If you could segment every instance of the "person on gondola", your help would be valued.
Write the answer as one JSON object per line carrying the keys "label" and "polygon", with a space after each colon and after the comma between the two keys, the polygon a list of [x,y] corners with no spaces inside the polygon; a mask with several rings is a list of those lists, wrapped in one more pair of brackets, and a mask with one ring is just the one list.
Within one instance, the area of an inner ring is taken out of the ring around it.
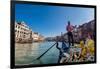
{"label": "person on gondola", "polygon": [[[64,63],[70,59],[69,49],[70,51],[70,49],[68,45],[66,45],[65,41],[63,36],[61,36],[61,40],[60,38],[62,45],[61,49],[58,45],[59,45],[57,40],[57,44],[56,47],[59,51],[59,56],[58,63]],[[58,41],[58,36],[57,39]]]}
{"label": "person on gondola", "polygon": [[[74,46],[74,39],[73,39],[73,34],[72,34],[73,26],[70,24],[70,21],[68,21],[68,25],[66,26],[66,31],[68,32],[67,35],[68,35],[68,42],[69,42],[69,47],[71,45],[71,42],[72,42],[72,46]],[[71,40],[73,40],[71,41]]]}

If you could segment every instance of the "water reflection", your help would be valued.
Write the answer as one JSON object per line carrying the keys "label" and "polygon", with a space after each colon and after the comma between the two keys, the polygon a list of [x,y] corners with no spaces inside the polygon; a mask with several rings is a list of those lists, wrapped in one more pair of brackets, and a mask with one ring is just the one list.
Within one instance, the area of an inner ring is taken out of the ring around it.
{"label": "water reflection", "polygon": [[56,46],[55,46],[43,56],[40,60],[36,60],[37,56],[38,57],[43,53],[55,43],[53,42],[45,42],[41,43],[42,42],[38,43],[26,44],[20,44],[16,43],[15,46],[15,63],[16,65],[25,64],[46,64],[53,63],[57,63],[58,59],[59,52],[56,48]]}

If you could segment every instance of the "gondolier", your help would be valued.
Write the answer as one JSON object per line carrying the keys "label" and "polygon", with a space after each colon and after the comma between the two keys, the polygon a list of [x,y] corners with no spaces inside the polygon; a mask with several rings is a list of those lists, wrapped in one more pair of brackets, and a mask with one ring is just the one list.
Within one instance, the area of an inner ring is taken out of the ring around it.
{"label": "gondolier", "polygon": [[73,28],[73,27],[70,23],[70,21],[68,21],[68,25],[66,26],[66,30],[68,33],[67,32],[68,36],[69,47],[71,44],[71,39],[72,41],[72,46],[74,46],[74,41],[72,32]]}

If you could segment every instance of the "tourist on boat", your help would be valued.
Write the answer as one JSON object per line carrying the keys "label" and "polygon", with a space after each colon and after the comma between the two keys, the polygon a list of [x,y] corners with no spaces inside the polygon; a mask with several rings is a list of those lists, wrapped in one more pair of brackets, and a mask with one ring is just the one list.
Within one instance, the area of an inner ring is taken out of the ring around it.
{"label": "tourist on boat", "polygon": [[[62,47],[59,47],[59,46],[58,42],[57,43],[56,47],[59,51],[59,56],[58,63],[64,63],[64,62],[69,60],[70,59],[69,48],[70,50],[69,46],[67,46],[63,37],[62,35],[61,38]],[[57,42],[58,41],[58,36],[57,38]]]}
{"label": "tourist on boat", "polygon": [[65,63],[69,61],[70,57],[70,49],[68,44],[67,46],[64,40],[62,40],[62,51],[63,53],[62,58],[60,62],[60,63],[64,63],[65,61]]}
{"label": "tourist on boat", "polygon": [[93,40],[91,35],[88,33],[88,36],[86,41],[87,51],[88,51],[87,56],[87,60],[90,61],[94,60],[94,50],[95,52],[94,47],[94,40]]}
{"label": "tourist on boat", "polygon": [[69,47],[71,44],[71,39],[72,41],[72,46],[74,46],[74,41],[72,32],[73,28],[73,27],[70,23],[70,21],[68,21],[68,25],[66,26],[66,30],[68,33],[67,32],[68,36]]}
{"label": "tourist on boat", "polygon": [[79,47],[81,48],[81,52],[79,54],[79,61],[83,61],[86,60],[87,52],[87,47],[85,45],[83,40],[81,40],[80,43]]}

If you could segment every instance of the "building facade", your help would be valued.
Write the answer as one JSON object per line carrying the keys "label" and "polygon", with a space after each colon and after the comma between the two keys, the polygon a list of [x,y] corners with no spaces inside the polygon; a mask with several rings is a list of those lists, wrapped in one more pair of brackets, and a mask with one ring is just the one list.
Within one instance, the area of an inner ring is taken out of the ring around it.
{"label": "building facade", "polygon": [[44,37],[37,32],[32,32],[32,35],[33,41],[43,41],[44,39]]}
{"label": "building facade", "polygon": [[32,37],[31,38],[32,34],[32,30],[24,23],[26,22],[21,22],[19,23],[15,22],[15,42],[28,42]]}
{"label": "building facade", "polygon": [[33,41],[38,41],[39,38],[39,34],[36,32],[32,32],[32,35]]}
{"label": "building facade", "polygon": [[77,28],[77,36],[76,38],[74,31],[73,33],[74,37],[74,41],[77,42],[79,42],[80,38],[81,39],[85,40],[86,39],[88,34],[90,34],[92,38],[95,38],[94,33],[96,32],[95,29],[95,20],[92,20],[88,22],[81,25]]}
{"label": "building facade", "polygon": [[40,41],[44,40],[44,37],[37,32],[33,32],[29,27],[28,24],[27,26],[25,22],[18,22],[20,23],[15,22],[15,42],[18,43],[27,43],[35,41]]}

